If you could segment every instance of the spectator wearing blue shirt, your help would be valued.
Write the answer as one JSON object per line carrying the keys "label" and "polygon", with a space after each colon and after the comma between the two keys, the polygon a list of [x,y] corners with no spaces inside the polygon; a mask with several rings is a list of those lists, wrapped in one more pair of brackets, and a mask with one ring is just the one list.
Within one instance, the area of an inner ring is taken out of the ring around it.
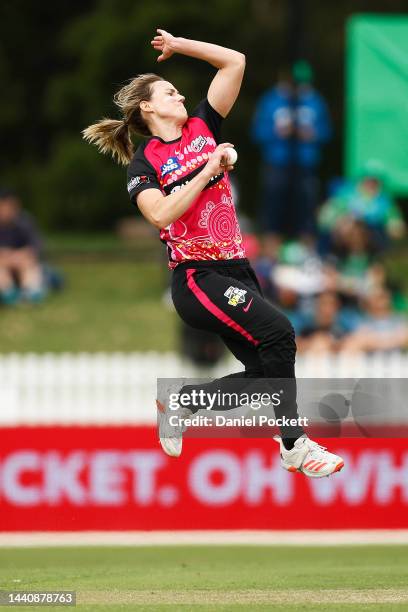
{"label": "spectator wearing blue shirt", "polygon": [[295,64],[292,77],[281,78],[277,85],[263,94],[258,102],[252,122],[252,138],[260,146],[263,163],[263,192],[259,218],[260,228],[270,239],[278,244],[282,235],[309,240],[315,235],[315,221],[318,196],[318,182],[317,171],[321,156],[322,145],[329,140],[331,133],[331,125],[329,113],[324,98],[311,86],[312,70],[308,62],[300,61]]}

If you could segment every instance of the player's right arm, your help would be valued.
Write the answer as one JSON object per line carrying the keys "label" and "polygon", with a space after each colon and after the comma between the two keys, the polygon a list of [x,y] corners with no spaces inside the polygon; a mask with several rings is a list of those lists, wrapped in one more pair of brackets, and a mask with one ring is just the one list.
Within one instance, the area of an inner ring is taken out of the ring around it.
{"label": "player's right arm", "polygon": [[210,159],[203,167],[202,171],[190,181],[180,189],[174,193],[164,196],[160,190],[153,188],[145,189],[135,196],[137,205],[139,209],[148,222],[159,229],[164,228],[178,219],[185,213],[207,184],[211,178],[223,172],[232,170],[234,166],[227,166],[223,165],[225,148],[234,146],[230,143],[221,143],[211,155]]}
{"label": "player's right arm", "polygon": [[156,61],[163,61],[170,57],[173,53],[177,53],[206,61],[218,69],[210,85],[207,96],[210,105],[224,118],[229,114],[238,96],[242,82],[245,69],[245,55],[237,51],[210,43],[192,40],[180,37],[175,37],[164,30],[158,29],[158,34],[151,42],[153,48],[161,53]]}

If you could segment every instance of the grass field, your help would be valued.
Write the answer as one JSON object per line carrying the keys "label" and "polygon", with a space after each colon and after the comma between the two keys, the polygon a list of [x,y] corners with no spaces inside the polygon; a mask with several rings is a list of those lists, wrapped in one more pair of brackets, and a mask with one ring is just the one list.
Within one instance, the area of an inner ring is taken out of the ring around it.
{"label": "grass field", "polygon": [[92,261],[83,257],[78,260],[63,261],[59,264],[66,278],[66,288],[60,293],[50,295],[43,304],[35,305],[20,305],[14,308],[1,308],[0,344],[2,352],[66,352],[176,350],[176,314],[164,305],[162,298],[165,288],[166,268],[155,262],[143,263],[105,259]]}
{"label": "grass field", "polygon": [[158,547],[3,548],[0,552],[0,590],[77,590],[77,606],[84,610],[166,610],[170,611],[187,610],[253,610],[312,611],[368,610],[375,612],[397,608],[401,610],[408,609],[408,546],[376,546],[303,547],[210,546]]}

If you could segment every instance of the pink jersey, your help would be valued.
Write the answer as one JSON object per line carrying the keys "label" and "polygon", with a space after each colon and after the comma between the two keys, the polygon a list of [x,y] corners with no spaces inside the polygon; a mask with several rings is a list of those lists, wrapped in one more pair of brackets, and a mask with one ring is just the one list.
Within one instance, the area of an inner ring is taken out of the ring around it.
{"label": "pink jersey", "polygon": [[[201,172],[208,160],[209,153],[213,152],[220,140],[220,129],[222,118],[205,99],[197,107],[182,127],[182,137],[167,142],[156,136],[151,137],[139,146],[128,168],[128,191],[131,199],[134,203],[138,194],[145,189],[152,188],[160,189],[163,195],[168,195],[180,189]],[[200,194],[181,217],[160,231],[160,238],[167,246],[170,269],[175,268],[180,262],[188,260],[222,260],[244,258],[245,254],[232,196],[228,173],[223,173],[212,178]]]}

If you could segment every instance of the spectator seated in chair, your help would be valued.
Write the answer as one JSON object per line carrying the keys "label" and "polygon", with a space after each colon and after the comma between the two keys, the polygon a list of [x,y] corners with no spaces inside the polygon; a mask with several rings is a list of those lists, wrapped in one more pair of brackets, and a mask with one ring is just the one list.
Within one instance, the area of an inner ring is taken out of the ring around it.
{"label": "spectator seated in chair", "polygon": [[359,179],[354,182],[346,182],[340,185],[333,195],[324,203],[319,212],[318,221],[320,236],[321,254],[324,255],[331,251],[337,235],[345,232],[343,226],[348,224],[352,220],[358,220],[366,225],[370,233],[370,238],[377,252],[386,249],[390,241],[402,238],[405,233],[405,224],[400,209],[386,189],[385,179],[378,162],[371,160],[366,165]]}
{"label": "spectator seated in chair", "polygon": [[30,215],[21,209],[20,201],[14,192],[7,190],[0,190],[0,303],[12,305],[21,300],[32,302],[40,302],[44,297],[46,292],[40,260],[41,242],[36,226]]}
{"label": "spectator seated in chair", "polygon": [[368,294],[363,301],[366,313],[364,320],[354,333],[348,336],[343,343],[342,350],[353,353],[370,352],[375,352],[380,351],[387,352],[405,349],[408,345],[408,326],[406,318],[392,310],[391,295],[387,288],[383,287],[377,287]]}

